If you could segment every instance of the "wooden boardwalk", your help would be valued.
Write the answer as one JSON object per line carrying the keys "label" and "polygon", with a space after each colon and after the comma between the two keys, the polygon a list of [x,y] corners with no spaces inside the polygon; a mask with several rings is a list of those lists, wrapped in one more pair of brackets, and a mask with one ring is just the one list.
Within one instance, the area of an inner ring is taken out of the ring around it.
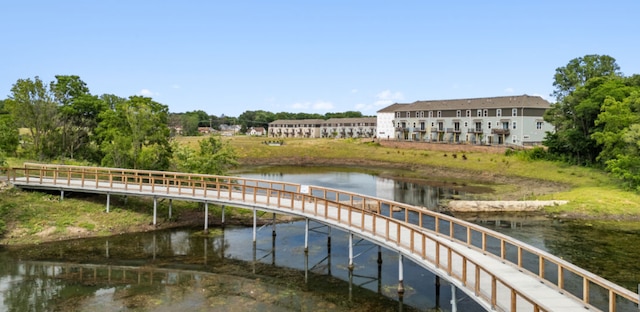
{"label": "wooden boardwalk", "polygon": [[[369,196],[320,187],[280,182],[233,177],[109,168],[27,164],[22,168],[8,169],[8,179],[14,185],[24,188],[154,197],[154,224],[157,198],[195,201],[226,206],[252,209],[255,217],[257,210],[294,215],[336,227],[397,252],[401,255],[399,279],[402,283],[402,259],[407,258],[447,280],[488,310],[509,311],[582,311],[586,308],[597,311],[638,311],[638,295],[543,251],[483,227],[417,207]],[[203,217],[206,229],[208,222],[208,210]]]}

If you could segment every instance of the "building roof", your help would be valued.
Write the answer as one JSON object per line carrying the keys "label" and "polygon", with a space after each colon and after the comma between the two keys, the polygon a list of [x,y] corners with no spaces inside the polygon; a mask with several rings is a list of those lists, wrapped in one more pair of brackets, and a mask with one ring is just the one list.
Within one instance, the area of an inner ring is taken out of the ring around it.
{"label": "building roof", "polygon": [[272,122],[268,123],[271,124],[320,124],[326,121],[319,119],[298,119],[296,120],[276,120]]}
{"label": "building roof", "polygon": [[379,113],[386,113],[384,112],[392,113],[396,111],[400,107],[405,106],[410,104],[405,104],[395,103],[382,109],[377,111]]}
{"label": "building roof", "polygon": [[418,101],[408,104],[393,104],[377,112],[417,111],[440,110],[457,110],[495,108],[519,108],[523,107],[532,108],[542,108],[546,109],[550,108],[550,103],[539,96],[519,95],[521,96],[512,96],[462,99],[440,100]]}
{"label": "building roof", "polygon": [[377,121],[377,117],[360,117],[358,118],[331,118],[323,122],[324,123],[376,123]]}

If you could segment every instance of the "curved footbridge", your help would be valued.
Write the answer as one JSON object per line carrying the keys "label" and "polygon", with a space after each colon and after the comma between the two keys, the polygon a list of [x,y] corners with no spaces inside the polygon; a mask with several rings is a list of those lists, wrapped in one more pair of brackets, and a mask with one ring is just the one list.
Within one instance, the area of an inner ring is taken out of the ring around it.
{"label": "curved footbridge", "polygon": [[225,208],[239,207],[253,210],[253,240],[256,241],[256,221],[257,211],[289,214],[306,219],[305,250],[308,249],[309,219],[349,232],[349,268],[353,269],[353,237],[357,236],[399,253],[398,273],[399,293],[403,293],[403,260],[408,259],[445,279],[488,310],[511,311],[581,311],[587,309],[597,311],[637,311],[639,298],[637,294],[550,254],[509,237],[474,224],[422,208],[374,197],[321,187],[245,178],[171,172],[76,166],[25,164],[24,167],[7,169],[7,179],[19,188],[58,190],[63,198],[66,191],[107,194],[107,213],[111,195],[146,196],[154,198],[153,223],[156,224],[158,198],[193,201],[205,203],[204,228],[208,228],[208,204],[222,205],[222,223]]}

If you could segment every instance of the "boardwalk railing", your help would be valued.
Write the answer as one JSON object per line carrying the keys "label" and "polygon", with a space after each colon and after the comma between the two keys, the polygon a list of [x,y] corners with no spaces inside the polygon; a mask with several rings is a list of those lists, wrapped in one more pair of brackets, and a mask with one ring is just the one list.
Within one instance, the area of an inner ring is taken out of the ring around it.
{"label": "boardwalk railing", "polygon": [[[545,298],[534,298],[516,288],[511,282],[492,273],[492,268],[484,266],[470,258],[455,246],[454,242],[512,264],[520,271],[537,276],[539,280],[580,301],[586,306],[606,311],[615,311],[619,304],[638,307],[638,295],[624,288],[548,253],[501,234],[471,223],[422,208],[379,198],[327,188],[272,181],[234,177],[171,172],[92,167],[34,164],[25,164],[24,168],[12,168],[7,171],[8,179],[14,182],[25,181],[29,184],[39,184],[51,189],[77,187],[84,191],[95,190],[102,193],[106,192],[160,196],[178,196],[192,200],[227,202],[242,202],[276,207],[294,214],[317,217],[361,233],[369,233],[375,238],[429,264],[433,268],[456,279],[466,291],[484,300],[490,308],[508,311],[521,311],[525,306],[534,311],[550,311],[545,305]],[[607,301],[599,302],[592,298],[602,298],[603,293]]]}

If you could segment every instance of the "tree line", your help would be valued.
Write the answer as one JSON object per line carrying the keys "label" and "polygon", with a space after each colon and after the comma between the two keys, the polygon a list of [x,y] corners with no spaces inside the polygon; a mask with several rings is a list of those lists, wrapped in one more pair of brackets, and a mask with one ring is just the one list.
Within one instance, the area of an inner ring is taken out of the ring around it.
{"label": "tree line", "polygon": [[588,55],[573,59],[565,66],[557,68],[554,77],[554,94],[556,101],[545,115],[545,120],[555,125],[555,131],[547,134],[544,145],[548,147],[548,154],[554,159],[559,159],[573,164],[596,167],[606,170],[621,180],[628,189],[640,191],[640,75],[625,76],[613,57],[606,55]]}
{"label": "tree line", "polygon": [[[201,141],[198,152],[171,142],[170,114],[167,106],[143,96],[132,96],[124,98],[111,94],[95,95],[91,94],[85,82],[75,75],[58,75],[48,85],[38,77],[18,80],[12,87],[8,98],[0,102],[0,164],[4,162],[4,154],[43,161],[58,160],[70,160],[113,167],[159,170],[175,169],[183,171],[220,174],[236,164],[236,157],[230,146],[213,137]],[[216,162],[213,166],[212,159]]]}

